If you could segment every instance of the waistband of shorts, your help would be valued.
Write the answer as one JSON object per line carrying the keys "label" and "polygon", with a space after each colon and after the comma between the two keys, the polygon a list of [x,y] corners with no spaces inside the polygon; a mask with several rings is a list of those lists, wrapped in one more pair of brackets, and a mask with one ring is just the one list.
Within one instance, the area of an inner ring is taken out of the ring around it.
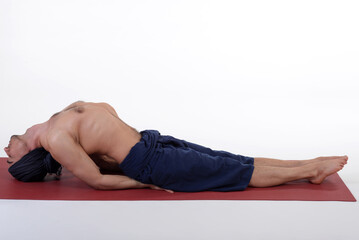
{"label": "waistband of shorts", "polygon": [[119,166],[126,176],[138,180],[138,177],[145,168],[150,160],[154,157],[157,143],[160,135],[159,131],[155,130],[145,130],[140,132],[141,136],[140,141],[135,144],[131,149],[129,153],[122,162]]}

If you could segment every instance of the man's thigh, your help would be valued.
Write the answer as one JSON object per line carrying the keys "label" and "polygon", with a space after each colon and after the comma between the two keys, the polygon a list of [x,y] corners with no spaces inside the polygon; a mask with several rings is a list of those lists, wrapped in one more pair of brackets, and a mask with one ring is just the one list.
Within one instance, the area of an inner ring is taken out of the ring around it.
{"label": "man's thigh", "polygon": [[248,185],[253,169],[253,164],[246,164],[233,158],[220,156],[214,156],[200,152],[188,147],[186,148],[176,148],[172,146],[164,146],[161,151],[162,152],[152,171],[151,179],[155,185],[176,191],[183,191],[188,192],[209,190],[216,191],[227,191],[242,190]]}
{"label": "man's thigh", "polygon": [[214,150],[208,147],[207,147],[194,143],[184,140],[178,139],[174,137],[165,135],[163,139],[165,143],[171,144],[172,146],[179,147],[186,147],[192,149],[201,153],[203,153],[207,154],[211,156],[216,156],[234,158],[232,159],[238,160],[246,164],[253,164],[254,159],[251,157],[244,156],[236,154],[231,153],[227,151],[218,150]]}

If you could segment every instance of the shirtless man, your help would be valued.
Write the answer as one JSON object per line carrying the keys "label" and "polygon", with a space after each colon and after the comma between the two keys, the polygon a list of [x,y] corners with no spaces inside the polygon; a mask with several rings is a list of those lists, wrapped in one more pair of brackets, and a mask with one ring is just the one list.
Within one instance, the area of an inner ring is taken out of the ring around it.
{"label": "shirtless man", "polygon": [[[308,160],[282,160],[266,158],[253,158],[236,155],[229,156],[240,156],[243,161],[239,167],[244,167],[243,174],[247,176],[240,188],[222,188],[215,178],[208,180],[216,183],[215,187],[209,185],[202,188],[203,182],[212,175],[203,167],[204,171],[196,187],[195,182],[199,177],[190,180],[196,188],[176,187],[176,181],[182,181],[180,174],[175,173],[171,174],[179,178],[167,180],[171,177],[159,171],[164,171],[173,165],[167,165],[161,169],[162,157],[170,159],[172,153],[179,154],[196,154],[182,156],[193,156],[206,157],[210,154],[221,154],[220,162],[227,161],[230,153],[222,151],[216,151],[170,137],[161,137],[158,132],[142,134],[121,120],[114,109],[107,103],[91,103],[78,101],[72,104],[60,112],[53,115],[48,121],[31,127],[22,135],[15,135],[11,137],[8,147],[3,148],[8,156],[9,169],[37,148],[44,148],[60,164],[74,175],[95,189],[106,190],[136,188],[149,188],[169,191],[191,191],[212,190],[216,191],[241,190],[248,186],[255,187],[266,187],[278,185],[291,181],[301,179],[308,179],[311,183],[319,184],[328,176],[342,169],[348,160],[348,156],[320,157]],[[131,167],[135,168],[135,162],[140,164],[146,158],[134,160],[125,159],[141,153],[132,150],[144,140],[143,146],[149,149],[148,145],[152,144],[151,139],[154,139],[154,147],[147,151],[147,155],[161,154],[153,158],[157,161],[148,168],[149,163],[140,169],[147,177],[137,177],[140,173],[132,173]],[[122,165],[129,170],[124,174],[102,174],[100,169],[115,171],[120,170]],[[206,156],[188,148],[193,147],[200,151],[210,151]],[[197,159],[192,159],[183,165],[192,164]],[[234,175],[231,181],[242,177],[238,175]],[[218,164],[219,156],[214,156],[215,163]],[[201,172],[197,165],[189,168],[197,168],[197,171]],[[236,164],[236,160],[231,162],[226,164]],[[232,174],[226,171],[225,175]],[[175,162],[182,159],[175,159]]]}

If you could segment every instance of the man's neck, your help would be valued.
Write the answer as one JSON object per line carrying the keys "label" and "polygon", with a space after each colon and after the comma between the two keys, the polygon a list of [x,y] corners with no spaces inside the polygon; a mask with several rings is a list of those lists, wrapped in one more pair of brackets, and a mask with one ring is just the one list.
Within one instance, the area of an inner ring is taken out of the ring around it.
{"label": "man's neck", "polygon": [[30,151],[35,149],[38,148],[42,147],[41,142],[41,137],[46,130],[47,130],[48,126],[47,122],[44,123],[35,125],[31,127],[22,135],[22,139],[24,140],[28,147]]}

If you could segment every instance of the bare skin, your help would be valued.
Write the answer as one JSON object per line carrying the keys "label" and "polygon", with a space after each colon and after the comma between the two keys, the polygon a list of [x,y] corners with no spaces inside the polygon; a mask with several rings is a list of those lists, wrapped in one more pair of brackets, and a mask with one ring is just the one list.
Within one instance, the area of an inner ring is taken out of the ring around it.
{"label": "bare skin", "polygon": [[[55,114],[47,121],[41,124],[35,125],[27,130],[25,134],[11,137],[8,147],[3,148],[8,156],[9,166],[20,160],[22,156],[35,149],[41,147],[45,148],[60,164],[71,172],[77,177],[94,188],[103,190],[137,188],[149,188],[171,192],[173,191],[160,188],[156,186],[142,183],[123,175],[101,174],[100,169],[115,171],[120,171],[118,166],[125,158],[133,146],[140,141],[141,136],[139,132],[122,121],[112,107],[105,103],[75,102],[60,112]],[[347,156],[335,156],[331,157],[323,157],[307,160],[282,160],[266,158],[255,158],[254,162],[255,168],[249,186],[256,187],[264,187],[273,186],[299,179],[308,179],[311,183],[319,184],[328,176],[342,169],[348,160]]]}
{"label": "bare skin", "polygon": [[157,186],[141,183],[124,175],[115,175],[101,174],[100,167],[106,170],[115,171],[120,170],[118,166],[124,159],[134,145],[140,140],[141,136],[135,129],[129,126],[120,119],[114,109],[109,105],[105,103],[95,103],[75,102],[60,112],[55,114],[47,121],[41,124],[36,125],[28,129],[25,134],[18,136],[14,136],[10,139],[9,146],[4,149],[9,157],[8,161],[10,166],[19,160],[22,156],[35,149],[41,147],[45,148],[60,164],[89,185],[95,188],[104,190],[109,189],[144,188],[149,187],[153,189],[163,190]]}
{"label": "bare skin", "polygon": [[254,163],[255,167],[249,186],[254,187],[268,187],[283,184],[287,182],[302,179],[306,179],[315,184],[319,184],[323,182],[326,177],[339,171],[347,164],[348,158],[347,156],[333,156],[331,157],[320,157],[308,160],[283,160],[264,158],[255,158]]}

